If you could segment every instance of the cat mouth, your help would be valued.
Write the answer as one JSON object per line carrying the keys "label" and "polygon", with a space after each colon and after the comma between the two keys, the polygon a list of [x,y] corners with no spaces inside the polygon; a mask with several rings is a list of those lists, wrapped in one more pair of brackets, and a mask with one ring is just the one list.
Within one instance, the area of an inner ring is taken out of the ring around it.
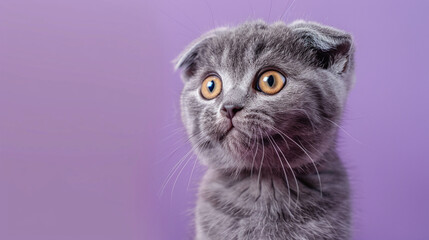
{"label": "cat mouth", "polygon": [[239,138],[243,136],[241,135],[245,135],[246,137],[246,134],[239,129],[233,125],[231,123],[231,125],[227,131],[223,134],[222,135],[219,139],[220,142],[224,141],[228,136],[234,135],[234,137]]}
{"label": "cat mouth", "polygon": [[[279,146],[284,144],[287,143],[286,138],[281,135],[277,133],[272,135],[266,135],[261,138],[261,136],[250,136],[238,128],[234,126],[231,126],[219,139],[220,143],[221,142],[225,141],[226,138],[232,138],[239,141],[241,140],[247,142],[253,142],[257,143],[262,144],[267,147],[270,146],[277,145]],[[246,140],[246,139],[250,139],[251,140]]]}

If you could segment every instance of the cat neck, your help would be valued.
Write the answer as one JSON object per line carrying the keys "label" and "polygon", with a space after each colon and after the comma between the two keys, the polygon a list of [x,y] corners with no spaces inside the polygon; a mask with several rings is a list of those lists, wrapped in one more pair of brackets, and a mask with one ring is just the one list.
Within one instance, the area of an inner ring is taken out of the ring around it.
{"label": "cat neck", "polygon": [[245,202],[257,202],[262,205],[269,204],[275,199],[282,199],[285,203],[291,201],[288,199],[304,201],[317,199],[335,196],[346,196],[348,191],[347,182],[347,175],[339,158],[334,155],[330,155],[331,158],[312,166],[308,166],[306,170],[292,171],[286,172],[270,169],[261,169],[261,171],[241,170],[243,171],[226,171],[218,169],[208,169],[204,177],[200,192],[205,193],[203,198],[210,196],[229,201],[236,199],[240,199]]}
{"label": "cat neck", "polygon": [[277,191],[281,192],[286,195],[297,195],[304,190],[308,193],[313,194],[318,194],[326,189],[329,189],[329,184],[343,181],[346,177],[346,172],[337,154],[333,149],[323,154],[322,157],[313,162],[301,166],[292,170],[280,168],[281,169],[247,169],[239,170],[217,169],[209,168],[203,180],[206,185],[210,185],[214,184],[221,188],[236,191],[239,189],[255,188],[252,192],[260,192],[262,186],[273,187]]}
{"label": "cat neck", "polygon": [[[325,171],[329,170],[330,171],[336,168],[335,165],[337,165],[339,160],[338,154],[336,152],[334,147],[328,149],[321,155],[312,159],[297,166],[292,168],[284,162],[283,167],[279,166],[275,168],[271,167],[264,167],[256,166],[252,169],[245,168],[241,169],[209,168],[209,170],[214,172],[221,177],[233,181],[237,181],[258,176],[258,178],[285,178],[285,175],[305,177],[306,176],[313,175]],[[338,165],[342,166],[341,164]]]}

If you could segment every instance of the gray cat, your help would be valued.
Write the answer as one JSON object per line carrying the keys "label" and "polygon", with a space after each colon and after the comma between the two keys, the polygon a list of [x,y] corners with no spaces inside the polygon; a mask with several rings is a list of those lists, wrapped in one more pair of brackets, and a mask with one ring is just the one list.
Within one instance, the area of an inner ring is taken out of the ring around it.
{"label": "gray cat", "polygon": [[201,240],[308,239],[350,239],[350,215],[349,186],[346,172],[336,152],[336,137],[340,118],[345,101],[354,79],[353,68],[353,45],[351,36],[345,32],[312,22],[296,21],[288,25],[282,22],[277,22],[270,25],[262,21],[253,21],[231,28],[218,28],[203,35],[191,44],[176,60],[176,68],[181,68],[184,87],[181,97],[182,118],[197,156],[208,168],[200,186],[196,212],[196,239]]}

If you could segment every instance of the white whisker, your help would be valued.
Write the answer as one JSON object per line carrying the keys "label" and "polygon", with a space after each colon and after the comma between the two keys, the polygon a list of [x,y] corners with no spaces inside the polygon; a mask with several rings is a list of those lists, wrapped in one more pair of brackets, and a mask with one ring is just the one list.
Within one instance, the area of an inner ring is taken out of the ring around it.
{"label": "white whisker", "polygon": [[268,139],[273,147],[275,151],[279,161],[282,167],[283,171],[287,186],[288,190],[288,198],[289,196],[288,202],[290,206],[291,200],[291,194],[290,187],[288,179],[285,168],[284,167],[283,163],[277,150],[273,142],[275,142],[274,141],[270,135],[266,134],[268,138]]}
{"label": "white whisker", "polygon": [[181,174],[189,162],[192,158],[192,155],[188,155],[190,156],[183,166],[182,167],[176,176],[175,180],[172,187],[170,197],[170,201],[172,202],[173,197],[173,193],[177,182]]}
{"label": "white whisker", "polygon": [[309,121],[311,125],[313,132],[313,133],[317,132],[315,130],[315,126],[313,121],[306,110],[304,109],[288,109],[288,111],[299,111],[304,112],[304,113],[307,117],[307,118]]}
{"label": "white whisker", "polygon": [[284,20],[283,19],[287,14],[290,9],[295,2],[297,0],[293,0],[292,2],[287,8],[282,15],[281,14],[280,20]]}
{"label": "white whisker", "polygon": [[198,143],[187,152],[173,167],[168,174],[166,179],[163,184],[159,195],[162,196],[166,187],[168,183],[171,179],[175,173],[179,168],[185,160],[198,146],[203,140],[205,136],[201,136],[199,140],[198,138]]}
{"label": "white whisker", "polygon": [[173,146],[182,141],[182,144],[174,149],[173,151],[166,156],[156,162],[162,162],[168,159],[180,149],[185,146],[186,146],[187,142],[188,144],[192,138],[199,136],[200,132],[193,134],[186,139],[187,140],[183,142],[183,139],[180,139],[176,141],[176,142],[172,144]]}
{"label": "white whisker", "polygon": [[296,141],[291,138],[286,134],[282,132],[278,129],[273,126],[273,129],[277,130],[282,136],[282,134],[287,138],[298,146],[311,161],[312,165],[313,165],[317,175],[319,183],[321,196],[323,196],[322,185],[320,175],[314,160],[313,159],[308,153],[303,146],[299,145]]}
{"label": "white whisker", "polygon": [[[251,176],[253,176],[253,172],[255,160],[258,152],[258,148],[259,144],[256,144],[256,150],[253,157],[251,169]],[[259,137],[257,135],[254,142],[255,143],[257,142]],[[253,146],[252,144],[252,148],[253,150]]]}
{"label": "white whisker", "polygon": [[277,147],[284,159],[288,166],[291,171],[293,177],[295,181],[297,190],[297,201],[299,201],[300,190],[298,181],[292,168],[284,154],[281,149],[278,145],[274,140],[273,138],[274,143]]}
{"label": "white whisker", "polygon": [[194,162],[191,172],[191,173],[189,177],[187,187],[187,192],[189,189],[190,183],[192,179],[194,170],[195,169],[198,158],[196,156]]}
{"label": "white whisker", "polygon": [[349,133],[342,127],[338,124],[331,120],[325,117],[322,117],[325,119],[336,126],[341,130],[355,141],[360,144],[362,144],[362,142],[361,142],[357,139],[354,137]]}
{"label": "white whisker", "polygon": [[262,167],[263,165],[265,151],[264,147],[265,148],[264,146],[263,137],[261,130],[259,128],[261,138],[262,146],[262,158],[259,169],[258,177],[257,181],[259,185],[260,188],[261,185],[260,180]]}

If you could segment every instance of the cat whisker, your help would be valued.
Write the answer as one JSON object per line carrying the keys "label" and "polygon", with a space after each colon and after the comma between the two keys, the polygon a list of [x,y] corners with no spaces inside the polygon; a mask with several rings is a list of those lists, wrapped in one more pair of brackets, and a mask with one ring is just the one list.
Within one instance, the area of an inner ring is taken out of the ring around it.
{"label": "cat whisker", "polygon": [[[190,183],[192,179],[194,170],[195,169],[198,158],[196,156],[195,159],[193,167],[191,171],[190,177],[189,177],[187,186],[187,190],[189,190]],[[207,147],[208,143],[207,141],[205,144],[204,142],[204,145],[200,146],[204,148]]]}
{"label": "cat whisker", "polygon": [[[349,133],[342,127],[341,126],[341,125],[331,120],[330,119],[323,116],[320,116],[325,119],[331,123],[336,126],[355,141],[360,144],[364,144],[358,140],[358,139],[354,137]],[[320,112],[322,111],[324,111],[320,109],[320,108],[308,106],[307,107]],[[349,118],[347,119],[351,120],[353,119]],[[341,119],[345,119],[344,117]]]}
{"label": "cat whisker", "polygon": [[196,156],[194,162],[191,172],[191,173],[189,177],[186,190],[187,190],[188,192],[189,188],[193,175],[194,169],[195,169],[198,158]]}
{"label": "cat whisker", "polygon": [[[253,138],[249,137],[247,142],[247,146],[250,146],[250,142],[252,139]],[[251,132],[250,136],[253,136],[253,130],[252,133]],[[254,145],[252,145],[251,150],[253,146]]]}
{"label": "cat whisker", "polygon": [[297,203],[299,200],[300,190],[298,181],[294,172],[294,171],[291,166],[281,149],[278,145],[274,140],[272,137],[271,137],[274,143],[278,149],[285,160],[286,163],[291,171],[293,177],[295,181],[297,193]]}
{"label": "cat whisker", "polygon": [[174,126],[178,124],[174,122],[167,122],[165,125],[160,128],[160,129],[164,130],[172,126]]}
{"label": "cat whisker", "polygon": [[357,139],[354,137],[349,133],[342,127],[338,124],[331,120],[325,117],[322,118],[326,119],[329,122],[336,126],[341,130],[347,135],[353,139],[355,141],[360,144],[362,144],[362,142],[361,142]]}
{"label": "cat whisker", "polygon": [[173,183],[170,195],[170,201],[172,202],[174,190],[178,180],[181,174],[189,162],[192,158],[193,155],[191,154],[186,157],[186,159],[187,159],[185,163],[184,163],[176,176],[175,181]]}
{"label": "cat whisker", "polygon": [[[182,163],[189,155],[190,154],[199,146],[199,144],[195,144],[195,146],[190,149],[173,167],[168,174],[163,184],[159,195],[162,196],[166,187],[166,186],[171,179]],[[203,141],[204,136],[201,136],[197,143],[199,143]]]}
{"label": "cat whisker", "polygon": [[[256,137],[254,141],[254,145],[255,143],[256,145],[256,150],[253,157],[251,169],[251,176],[253,176],[253,172],[255,160],[258,152],[258,148],[259,144],[256,144],[257,142],[259,137],[256,134]],[[252,144],[252,148],[253,150],[253,146]]]}
{"label": "cat whisker", "polygon": [[317,152],[322,156],[324,154],[321,152],[316,148],[309,142],[304,140],[303,138],[302,140],[309,145]]}
{"label": "cat whisker", "polygon": [[305,148],[297,143],[296,141],[291,138],[286,134],[284,133],[280,130],[273,126],[272,125],[273,129],[277,130],[280,134],[281,135],[283,135],[298,146],[310,160],[312,162],[312,166],[313,165],[317,175],[319,183],[320,191],[321,196],[323,196],[322,185],[320,175],[314,160],[313,159],[309,154]]}
{"label": "cat whisker", "polygon": [[[278,132],[277,128],[273,128],[273,126],[265,125],[264,125],[267,129],[271,129],[274,130],[280,134],[280,132]],[[284,141],[288,150],[290,150],[290,149],[289,145],[287,141]],[[285,140],[281,135],[279,136],[283,138],[283,140]],[[262,122],[261,124],[263,124]]]}
{"label": "cat whisker", "polygon": [[169,135],[162,139],[161,138],[161,142],[163,142],[163,143],[168,141],[169,140],[174,136],[181,133],[186,133],[185,129],[182,127],[181,127],[171,130]]}
{"label": "cat whisker", "polygon": [[263,137],[261,129],[259,129],[260,134],[261,138],[262,146],[262,157],[261,162],[259,168],[258,178],[257,180],[259,188],[259,194],[261,194],[261,183],[260,181],[261,177],[261,173],[264,160],[265,151],[264,140],[263,142]]}
{"label": "cat whisker", "polygon": [[[197,133],[189,134],[191,135],[187,138],[185,138],[185,142],[183,143],[188,143],[191,139],[199,135],[201,133],[199,132]],[[181,137],[171,144],[171,146],[174,146],[184,141],[183,136]],[[178,134],[182,134],[186,136],[187,133],[185,129],[182,130],[184,131],[179,131],[176,133],[174,134],[181,136]],[[170,135],[170,139],[172,136],[173,135]]]}
{"label": "cat whisker", "polygon": [[[189,136],[186,140],[187,141],[182,142],[182,144],[174,149],[174,150],[165,157],[164,157],[160,160],[156,161],[158,162],[161,162],[166,160],[167,159],[168,159],[173,155],[180,149],[185,146],[186,146],[187,142],[188,144],[192,138],[199,136],[200,132],[193,134]],[[180,139],[171,145],[175,145],[181,141],[183,141],[183,139]]]}
{"label": "cat whisker", "polygon": [[179,160],[173,167],[169,172],[161,188],[159,195],[162,196],[166,187],[168,183],[175,173],[186,157],[191,153],[193,149],[191,149],[184,155],[185,156],[180,159]]}
{"label": "cat whisker", "polygon": [[300,111],[304,113],[307,117],[307,118],[309,121],[312,127],[313,133],[317,132],[315,130],[315,126],[313,121],[306,110],[304,109],[289,109],[287,110],[296,111]]}
{"label": "cat whisker", "polygon": [[293,0],[292,2],[286,9],[280,17],[280,20],[284,20],[283,19],[287,14],[290,9],[295,2],[297,0]]}
{"label": "cat whisker", "polygon": [[284,167],[283,163],[277,150],[273,142],[274,141],[271,136],[270,137],[267,133],[266,136],[267,136],[269,141],[273,147],[273,148],[275,151],[279,161],[282,167],[283,171],[287,186],[288,190],[288,198],[289,196],[288,202],[290,206],[291,203],[291,194],[290,187],[288,179],[285,168]]}
{"label": "cat whisker", "polygon": [[[175,180],[173,184],[170,197],[170,201],[172,202],[173,194],[175,187],[180,176],[183,171],[189,162],[192,158],[193,155],[191,154],[189,158],[187,157],[188,159],[182,167],[176,176]],[[203,139],[197,143],[196,146],[198,148],[200,148],[202,144],[203,142],[204,144],[204,140]],[[192,153],[194,153],[194,149],[190,149],[192,150]],[[196,156],[195,157],[196,159]]]}

